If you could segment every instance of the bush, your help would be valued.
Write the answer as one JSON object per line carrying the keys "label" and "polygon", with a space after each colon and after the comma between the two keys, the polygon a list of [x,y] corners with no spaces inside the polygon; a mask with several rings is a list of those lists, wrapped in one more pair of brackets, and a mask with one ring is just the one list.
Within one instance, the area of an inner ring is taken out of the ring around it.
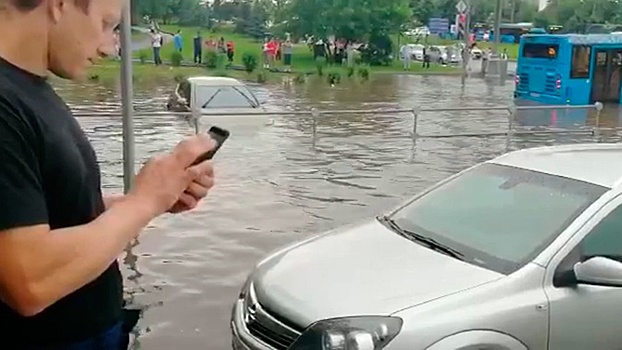
{"label": "bush", "polygon": [[218,64],[218,54],[214,51],[207,51],[204,56],[204,62],[207,68],[217,68]]}
{"label": "bush", "polygon": [[347,70],[347,76],[350,78],[354,76],[356,72],[354,67],[348,67]]}
{"label": "bush", "polygon": [[337,71],[333,71],[328,73],[327,78],[328,83],[332,85],[339,84],[341,80],[341,74]]}
{"label": "bush", "polygon": [[171,59],[171,65],[175,67],[179,67],[182,65],[183,57],[182,53],[178,52],[179,51],[175,51],[171,53],[170,61]]}
{"label": "bush", "polygon": [[226,55],[224,54],[217,54],[216,63],[216,68],[220,69],[224,69],[226,65]]}
{"label": "bush", "polygon": [[145,64],[149,56],[146,50],[140,50],[139,53],[139,60],[141,64]]}
{"label": "bush", "polygon": [[305,73],[298,73],[294,78],[294,82],[298,84],[304,84],[306,81],[306,77]]}
{"label": "bush", "polygon": [[361,79],[365,81],[369,79],[369,71],[367,67],[362,67],[358,68],[358,74]]}
{"label": "bush", "polygon": [[260,71],[259,71],[257,75],[257,82],[260,83],[265,83],[267,80],[267,72],[264,70]]}
{"label": "bush", "polygon": [[242,59],[243,64],[246,71],[246,72],[251,73],[256,69],[258,65],[258,60],[259,62],[257,55],[252,54],[248,53],[244,53]]}

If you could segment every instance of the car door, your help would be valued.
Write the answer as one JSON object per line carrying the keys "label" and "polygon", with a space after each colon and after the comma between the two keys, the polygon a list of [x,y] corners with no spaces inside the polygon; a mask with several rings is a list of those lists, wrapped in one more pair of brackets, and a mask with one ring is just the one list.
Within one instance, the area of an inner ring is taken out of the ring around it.
{"label": "car door", "polygon": [[549,350],[622,349],[622,288],[609,285],[589,284],[578,282],[572,268],[578,263],[593,257],[605,257],[622,263],[622,198],[618,197],[606,205],[584,225],[560,252],[558,263],[553,260],[549,267],[551,272],[545,280],[545,291],[549,300]]}

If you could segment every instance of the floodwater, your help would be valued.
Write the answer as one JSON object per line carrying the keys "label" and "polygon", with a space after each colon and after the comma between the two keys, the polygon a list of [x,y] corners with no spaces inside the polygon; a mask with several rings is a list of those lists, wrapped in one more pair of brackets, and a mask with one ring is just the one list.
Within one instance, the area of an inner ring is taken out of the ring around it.
{"label": "floodwater", "polygon": [[[597,142],[593,136],[561,135],[498,137],[423,138],[412,142],[413,115],[404,113],[389,115],[356,115],[323,117],[318,123],[314,138],[311,117],[276,117],[273,125],[251,127],[240,121],[239,127],[231,128],[232,135],[215,158],[217,185],[199,209],[185,215],[161,217],[148,228],[121,258],[129,304],[144,310],[137,332],[136,349],[230,349],[229,320],[231,307],[247,274],[260,259],[276,248],[326,230],[367,219],[391,209],[438,180],[474,164],[500,155],[509,149],[576,142]],[[421,112],[417,129],[420,134],[506,131],[508,126],[508,112],[492,108],[512,105],[512,85],[472,78],[462,88],[460,78],[438,76],[376,75],[367,83],[343,84],[331,88],[323,80],[300,85],[287,82],[252,87],[269,110],[410,108],[487,107],[487,111],[467,112]],[[120,117],[79,117],[98,153],[106,192],[119,192],[122,188],[122,133]],[[192,131],[186,121],[173,117],[136,117],[136,159],[138,165],[152,155],[169,149]],[[120,102],[118,88],[59,84],[59,92],[77,109],[116,109]],[[594,124],[594,113],[585,119],[587,112],[546,111],[521,114],[513,125],[565,128],[588,127]],[[135,85],[138,110],[161,110],[169,87],[155,84]],[[600,118],[600,124],[617,128],[621,114],[615,109]],[[598,140],[619,141],[617,132],[610,132]]]}

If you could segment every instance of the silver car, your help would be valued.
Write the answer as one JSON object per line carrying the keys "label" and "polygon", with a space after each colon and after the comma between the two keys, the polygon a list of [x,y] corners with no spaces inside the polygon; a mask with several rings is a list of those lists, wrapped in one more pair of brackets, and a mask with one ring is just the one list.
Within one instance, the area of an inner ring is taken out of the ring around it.
{"label": "silver car", "polygon": [[259,263],[246,282],[233,309],[231,324],[234,349],[270,350],[301,349],[336,350],[442,350],[465,349],[523,350],[530,349],[575,350],[620,348],[622,340],[622,207],[622,144],[589,144],[538,148],[513,152],[464,170],[418,195],[393,212],[358,226],[335,230],[282,249]]}

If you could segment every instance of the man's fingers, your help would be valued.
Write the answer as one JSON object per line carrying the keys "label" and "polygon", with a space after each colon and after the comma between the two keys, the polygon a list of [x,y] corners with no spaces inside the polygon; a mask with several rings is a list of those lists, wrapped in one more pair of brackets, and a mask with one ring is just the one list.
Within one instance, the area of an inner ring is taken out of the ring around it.
{"label": "man's fingers", "polygon": [[212,163],[209,161],[205,161],[205,162],[198,164],[187,169],[188,174],[194,182],[195,181],[205,176],[213,178],[214,172]]}
{"label": "man's fingers", "polygon": [[200,156],[216,147],[216,142],[212,139],[206,133],[202,133],[193,137],[183,140],[173,149],[171,153],[180,164],[184,168],[189,166]]}
{"label": "man's fingers", "polygon": [[205,185],[201,183],[194,182],[187,188],[186,193],[191,195],[196,199],[198,200],[204,198],[207,194],[210,188],[212,187],[211,184]]}
{"label": "man's fingers", "polygon": [[198,200],[191,195],[187,193],[182,193],[182,194],[179,199],[178,203],[183,205],[184,208],[188,210],[195,209],[198,204]]}

